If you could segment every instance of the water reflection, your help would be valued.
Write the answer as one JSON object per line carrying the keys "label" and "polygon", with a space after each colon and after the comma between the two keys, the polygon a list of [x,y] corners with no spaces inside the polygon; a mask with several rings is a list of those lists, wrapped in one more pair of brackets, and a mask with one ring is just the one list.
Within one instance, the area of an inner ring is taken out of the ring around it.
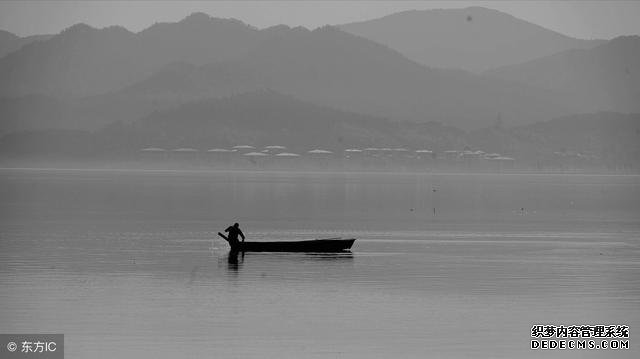
{"label": "water reflection", "polygon": [[[255,258],[266,258],[264,257],[278,258],[283,260],[298,261],[352,261],[354,257],[353,253],[350,251],[343,251],[345,252],[329,253],[299,253],[291,252],[293,253],[283,252],[260,252],[256,253],[250,252],[246,255]],[[240,269],[245,259],[246,252],[230,250],[226,257],[229,269],[236,271]]]}
{"label": "water reflection", "polygon": [[231,249],[227,255],[227,266],[228,272],[235,272],[237,273],[241,268],[244,261],[245,253],[246,252],[241,252],[232,250]]}
{"label": "water reflection", "polygon": [[323,267],[327,272],[343,270],[346,263],[351,268],[354,258],[354,254],[349,251],[334,253],[307,253],[253,252],[229,251],[224,259],[226,262],[226,271],[229,276],[236,277],[248,265],[247,272],[259,271],[263,277],[269,273],[278,272],[286,268],[286,271],[299,273],[308,271],[313,268]]}
{"label": "water reflection", "polygon": [[325,261],[352,261],[354,257],[352,251],[343,251],[345,252],[333,253],[305,253],[302,257],[302,259],[310,260]]}

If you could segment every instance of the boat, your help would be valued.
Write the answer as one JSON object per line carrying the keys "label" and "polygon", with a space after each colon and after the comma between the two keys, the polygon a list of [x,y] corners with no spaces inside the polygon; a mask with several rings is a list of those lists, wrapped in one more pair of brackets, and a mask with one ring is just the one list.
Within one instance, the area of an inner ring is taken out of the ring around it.
{"label": "boat", "polygon": [[244,241],[231,244],[226,236],[218,231],[218,235],[229,242],[232,251],[243,252],[331,252],[339,252],[348,251],[352,246],[356,239],[355,238],[349,239],[336,238],[320,239],[296,241],[283,241],[261,242],[252,242]]}

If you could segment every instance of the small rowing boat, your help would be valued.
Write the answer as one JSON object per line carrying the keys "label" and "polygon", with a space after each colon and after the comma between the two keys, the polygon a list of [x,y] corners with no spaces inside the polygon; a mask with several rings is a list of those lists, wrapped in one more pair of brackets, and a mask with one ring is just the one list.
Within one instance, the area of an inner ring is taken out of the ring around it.
{"label": "small rowing boat", "polygon": [[337,238],[321,239],[297,241],[285,241],[263,242],[237,242],[232,244],[224,234],[218,232],[218,235],[227,241],[230,245],[232,251],[247,252],[330,252],[340,252],[349,250],[352,246],[356,239],[347,239]]}

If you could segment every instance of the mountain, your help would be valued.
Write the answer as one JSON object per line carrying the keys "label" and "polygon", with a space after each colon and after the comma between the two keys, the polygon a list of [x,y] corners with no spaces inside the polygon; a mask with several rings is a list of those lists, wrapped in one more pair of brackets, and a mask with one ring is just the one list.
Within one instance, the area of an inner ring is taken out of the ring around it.
{"label": "mountain", "polygon": [[334,27],[324,27],[311,31],[301,28],[278,27],[264,30],[265,36],[260,43],[245,55],[230,61],[201,66],[172,66],[156,73],[145,80],[120,91],[120,98],[193,99],[230,95],[253,90],[269,88],[317,104],[379,117],[420,122],[437,121],[464,128],[477,128],[493,123],[499,115],[509,125],[528,123],[572,112],[552,93],[527,86],[457,70],[429,69],[406,58],[394,50],[366,39],[346,33]]}
{"label": "mountain", "polygon": [[[329,26],[313,30],[280,26],[258,30],[236,20],[216,19],[204,14],[194,14],[179,22],[157,24],[136,34],[120,27],[97,29],[81,24],[75,25],[48,40],[30,44],[0,59],[0,97],[16,99],[36,93],[72,103],[74,110],[72,117],[84,122],[83,128],[97,128],[109,122],[134,120],[150,113],[195,100],[225,96],[263,89],[270,89],[321,105],[395,120],[424,122],[437,121],[466,129],[478,128],[492,124],[499,116],[506,125],[518,125],[575,113],[562,97],[550,91],[537,89],[528,85],[463,71],[428,68],[408,59],[389,47]],[[48,118],[42,118],[43,125],[51,122]]]}
{"label": "mountain", "polygon": [[139,47],[136,55],[139,60],[151,64],[153,68],[175,62],[182,62],[197,65],[201,65],[217,61],[228,60],[245,53],[258,42],[259,30],[235,19],[215,18],[203,13],[193,13],[177,23],[157,23],[146,29],[136,34]]}
{"label": "mountain", "polygon": [[37,35],[25,37],[20,37],[14,34],[4,30],[0,30],[0,58],[1,58],[10,53],[13,52],[30,43],[38,41],[44,41],[51,37],[51,35]]}
{"label": "mountain", "polygon": [[519,167],[543,170],[590,169],[600,171],[606,168],[631,170],[640,166],[640,114],[625,114],[606,112],[573,115],[516,127],[493,126],[468,132],[435,122],[421,123],[392,121],[320,106],[269,90],[264,90],[223,98],[190,102],[168,110],[158,111],[131,123],[116,122],[96,131],[53,129],[14,132],[0,136],[0,158],[56,158],[95,159],[115,158],[126,159],[135,158],[141,148],[150,146],[168,148],[191,147],[205,150],[215,147],[228,147],[239,144],[252,144],[258,146],[280,144],[295,152],[315,147],[337,150],[354,147],[390,147],[429,148],[439,152],[446,150],[468,148],[500,153],[516,158]]}
{"label": "mountain", "polygon": [[147,99],[129,99],[116,97],[107,99],[92,97],[77,99],[60,99],[45,95],[35,94],[9,98],[0,98],[0,134],[18,131],[52,129],[96,130],[111,123],[119,121],[132,121],[156,111],[163,110],[182,103],[175,101],[162,101]]}
{"label": "mountain", "polygon": [[532,124],[518,130],[523,133],[532,133],[546,138],[540,145],[556,151],[570,151],[588,153],[594,153],[605,157],[616,152],[620,155],[635,156],[636,160],[640,160],[640,114],[625,114],[609,112],[597,112],[599,113],[578,114]]}
{"label": "mountain", "polygon": [[[139,145],[163,146],[169,148],[184,146],[206,149],[213,146],[228,147],[241,143],[251,143],[256,145],[285,144],[291,148],[307,148],[311,147],[338,148],[377,146],[445,146],[442,141],[455,142],[464,136],[464,132],[454,128],[435,123],[426,124],[400,123],[374,117],[338,110],[301,101],[291,96],[283,95],[271,90],[262,90],[224,98],[203,100],[184,104],[173,109],[157,112],[137,121],[132,125],[139,138],[144,138],[146,142]],[[446,146],[454,144],[447,142]]]}
{"label": "mountain", "polygon": [[353,147],[402,147],[429,148],[440,150],[464,146],[465,131],[438,123],[393,122],[388,120],[320,106],[269,90],[263,90],[222,98],[215,98],[186,103],[171,109],[154,112],[145,117],[129,123],[115,122],[95,131],[63,129],[49,129],[16,131],[0,136],[0,155],[13,156],[36,156],[64,155],[73,157],[100,156],[104,157],[123,156],[137,156],[141,148],[152,146],[168,148],[193,147],[205,150],[215,147],[229,147],[239,144],[253,144],[259,146],[279,144],[286,145],[291,151],[304,150],[315,147],[338,150]]}
{"label": "mountain", "polygon": [[640,114],[626,114],[611,112],[597,112],[572,115],[512,128],[494,127],[476,130],[469,133],[469,142],[472,146],[493,152],[506,153],[530,164],[546,167],[555,166],[559,163],[584,165],[586,163],[596,164],[613,168],[627,167],[631,164],[640,165]]}
{"label": "mountain", "polygon": [[52,128],[74,128],[81,124],[75,122],[83,122],[80,117],[76,115],[75,110],[69,103],[45,96],[41,95],[27,95],[16,98],[0,98],[0,112],[2,115],[0,118],[0,134],[15,131],[30,130]]}
{"label": "mountain", "polygon": [[16,35],[7,31],[0,30],[0,58],[10,52],[12,52],[19,48],[16,44],[20,38]]}
{"label": "mountain", "polygon": [[523,62],[569,49],[591,48],[601,42],[597,40],[582,40],[569,37],[498,11],[480,7],[470,7],[461,9],[413,10],[394,14],[372,20],[342,25],[338,26],[343,30],[389,46],[415,61],[428,66],[443,68],[456,68],[479,72],[493,68]]}
{"label": "mountain", "polygon": [[112,88],[126,85],[131,77],[141,72],[144,65],[132,59],[127,55],[136,49],[134,35],[122,27],[112,27],[99,30],[83,24],[77,24],[46,41],[32,44],[8,55],[0,60],[0,76],[5,79],[0,85],[0,93],[6,97],[14,97],[31,94],[51,95],[61,98],[76,95],[90,94],[95,91],[106,91]]}
{"label": "mountain", "polygon": [[589,112],[601,110],[624,112],[640,112],[640,36],[623,36],[611,40],[591,49],[577,49],[569,50],[520,64],[500,68],[487,72],[487,75],[551,90],[578,104],[583,112]]}
{"label": "mountain", "polygon": [[173,62],[183,62],[200,65],[216,61],[227,60],[247,51],[256,43],[259,31],[237,20],[212,18],[202,13],[195,13],[176,23],[162,23],[156,24],[138,33],[133,33],[121,27],[114,26],[102,29],[96,29],[84,24],[76,24],[45,41],[30,44],[0,59],[0,77],[4,78],[0,86],[0,96],[13,97],[36,93],[55,96],[61,98],[88,96],[104,93],[124,87],[144,78],[160,68]]}

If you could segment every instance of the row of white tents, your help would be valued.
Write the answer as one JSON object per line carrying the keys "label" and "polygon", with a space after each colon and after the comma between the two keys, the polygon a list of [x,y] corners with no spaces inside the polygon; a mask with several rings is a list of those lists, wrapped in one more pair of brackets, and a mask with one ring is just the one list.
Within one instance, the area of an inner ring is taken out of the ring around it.
{"label": "row of white tents", "polygon": [[[151,147],[140,149],[144,153],[158,153],[195,154],[199,153],[220,154],[238,154],[249,157],[266,157],[270,156],[281,157],[300,157],[301,154],[285,151],[288,149],[284,146],[276,145],[266,146],[261,150],[256,149],[256,147],[248,145],[233,146],[231,149],[221,148],[214,148],[204,151],[193,148],[179,148],[168,150],[157,147]],[[361,154],[377,156],[384,156],[403,155],[410,156],[414,152],[416,156],[425,157],[434,156],[434,151],[426,149],[421,149],[413,151],[405,148],[383,148],[369,147],[364,149],[350,148],[344,150],[344,156],[349,157],[356,156]],[[514,159],[510,157],[503,156],[497,153],[486,153],[483,151],[463,151],[449,150],[443,152],[445,159],[453,160],[464,159],[479,159],[492,160],[513,161]],[[307,155],[318,156],[325,156],[329,157],[335,155],[334,151],[322,149],[313,149],[305,152]]]}
{"label": "row of white tents", "polygon": [[[284,152],[288,149],[284,146],[275,145],[271,146],[265,146],[261,151],[250,145],[237,145],[239,146],[234,146],[230,149],[222,148],[214,148],[204,151],[193,148],[178,148],[170,150],[157,147],[150,147],[141,149],[142,152],[153,153],[167,153],[171,152],[176,153],[198,153],[202,152],[211,153],[240,153],[246,155],[260,156],[262,154],[272,154],[288,156],[299,155],[291,152]],[[383,152],[410,152],[410,150],[403,148],[378,148],[368,147],[370,148],[360,149],[355,148],[345,149],[344,152],[348,154]],[[334,151],[322,149],[314,149],[305,152],[308,154],[322,154],[329,155],[334,154]],[[431,153],[434,151],[428,150],[415,150],[416,153]]]}
{"label": "row of white tents", "polygon": [[[213,154],[232,154],[237,153],[249,157],[264,157],[273,155],[277,157],[298,157],[302,155],[290,152],[273,152],[279,150],[286,150],[286,148],[282,146],[267,146],[264,150],[259,152],[254,150],[255,148],[248,146],[235,146],[231,149],[217,148],[210,149],[206,151],[202,151],[192,148],[179,148],[171,150],[168,150],[156,147],[151,147],[142,149],[141,152],[146,153],[173,153],[194,154],[202,152]],[[307,154],[314,155],[331,155],[335,152],[321,149],[315,149],[306,152]],[[252,150],[250,151],[242,151],[244,150]]]}

